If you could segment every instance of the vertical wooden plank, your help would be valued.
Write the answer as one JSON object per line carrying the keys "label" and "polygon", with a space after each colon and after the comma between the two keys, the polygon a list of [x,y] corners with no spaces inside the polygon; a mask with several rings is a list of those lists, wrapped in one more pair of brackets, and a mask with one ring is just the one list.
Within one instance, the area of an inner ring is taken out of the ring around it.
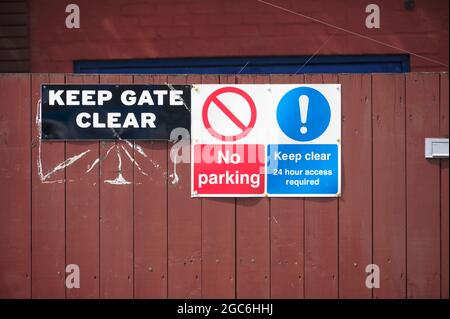
{"label": "vertical wooden plank", "polygon": [[[127,146],[125,140],[116,142],[102,142],[100,146],[100,154],[101,158],[100,167],[100,298],[133,298],[133,165],[122,148]],[[100,83],[123,84],[132,82],[132,76],[114,75],[100,75]]]}
{"label": "vertical wooden plank", "polygon": [[[167,141],[154,141],[148,142],[140,141],[135,143],[134,158],[139,168],[135,165],[133,168],[134,172],[134,264],[134,290],[135,298],[167,298],[167,174]],[[134,75],[134,84],[165,84],[168,76],[158,75]],[[133,151],[128,148],[129,152]]]}
{"label": "vertical wooden plank", "polygon": [[[270,209],[271,267],[271,298],[304,298],[304,199],[300,198],[271,198],[270,203]],[[287,75],[271,75],[270,82],[273,84],[304,83],[304,75],[291,76]]]}
{"label": "vertical wooden plank", "polygon": [[[441,182],[440,184],[441,188],[440,195],[441,227],[441,298],[445,299],[449,299],[449,159],[441,159],[441,169],[440,175]],[[441,73],[440,78],[440,137],[449,137],[449,101],[448,94],[449,88],[448,77],[448,73]]]}
{"label": "vertical wooden plank", "polygon": [[[83,153],[88,152],[72,165],[66,168],[66,264],[77,264],[80,269],[80,288],[65,289],[67,298],[99,298],[99,165],[94,165],[99,157],[99,142],[66,142],[66,159]],[[79,75],[67,74],[65,83],[78,84],[96,84],[99,79],[97,75]]]}
{"label": "vertical wooden plank", "polygon": [[270,207],[271,215],[271,298],[303,298],[304,294],[303,275],[304,271],[303,236],[303,224],[304,204],[304,200],[293,198],[272,198]]}
{"label": "vertical wooden plank", "polygon": [[[305,298],[338,298],[338,292],[338,200],[331,198],[307,198],[304,205],[305,225]],[[318,84],[325,82],[330,83],[337,83],[337,76],[331,75],[324,79],[321,75],[306,75],[304,82]]]}
{"label": "vertical wooden plank", "polygon": [[435,74],[410,73],[406,75],[406,107],[407,117],[406,126],[407,200],[407,298],[440,298],[440,196],[439,179],[440,169],[439,160],[433,159],[424,159],[424,138],[439,136],[439,76]]}
{"label": "vertical wooden plank", "polygon": [[339,200],[339,297],[346,298],[372,298],[372,291],[365,286],[366,275],[365,270],[366,266],[372,263],[372,136],[371,75],[339,75],[339,81],[342,87],[342,195]]}
{"label": "vertical wooden plank", "polygon": [[[202,200],[202,298],[235,298],[235,199],[231,198],[203,198]],[[207,84],[218,84],[235,83],[235,76],[202,75],[201,82]],[[193,107],[202,107],[198,105]]]}
{"label": "vertical wooden plank", "polygon": [[[32,151],[32,298],[65,298],[65,174],[64,169],[55,170],[59,164],[65,161],[65,147],[64,142],[50,142],[46,141],[41,143],[40,138],[40,127],[33,122],[32,129],[33,146]],[[64,84],[64,74],[37,74],[32,76],[32,119],[36,119],[39,109],[41,84],[52,83]]]}
{"label": "vertical wooden plank", "polygon": [[[201,222],[201,199],[192,199],[190,195],[190,147],[189,142],[180,150],[180,142],[174,143],[170,142],[168,148],[169,155],[168,162],[169,181],[168,182],[168,298],[199,298],[202,296],[201,291],[201,273],[202,269],[201,252],[202,235]],[[200,76],[192,75],[188,76],[174,75],[168,77],[168,84],[175,84],[200,83]],[[174,162],[175,157],[179,161],[181,156],[188,160],[187,161],[178,163]],[[173,158],[169,156],[173,151]]]}
{"label": "vertical wooden plank", "polygon": [[0,100],[3,104],[0,108],[0,157],[2,162],[0,170],[0,201],[1,205],[0,214],[0,298],[31,298],[31,240],[30,236],[31,212],[31,167],[30,112],[30,75],[0,75]]}
{"label": "vertical wooden plank", "polygon": [[405,80],[404,75],[385,74],[374,74],[372,78],[373,128],[373,258],[374,264],[378,265],[381,271],[380,288],[373,290],[374,298],[406,298],[406,228],[405,141]]}
{"label": "vertical wooden plank", "polygon": [[[270,200],[266,198],[238,198],[236,201],[236,237],[237,253],[236,262],[237,290],[236,294],[237,298],[270,298],[270,225],[269,221],[270,217]],[[269,76],[237,76],[237,83],[241,84],[264,83],[269,83]]]}

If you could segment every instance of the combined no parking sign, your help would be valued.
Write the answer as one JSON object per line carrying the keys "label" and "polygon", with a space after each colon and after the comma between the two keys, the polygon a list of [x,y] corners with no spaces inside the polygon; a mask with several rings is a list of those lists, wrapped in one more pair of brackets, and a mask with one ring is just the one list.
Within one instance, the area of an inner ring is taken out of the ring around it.
{"label": "combined no parking sign", "polygon": [[341,187],[341,88],[339,84],[320,84],[314,85],[298,84],[212,85],[193,85],[191,93],[191,130],[192,148],[191,153],[192,197],[331,197],[340,195]]}

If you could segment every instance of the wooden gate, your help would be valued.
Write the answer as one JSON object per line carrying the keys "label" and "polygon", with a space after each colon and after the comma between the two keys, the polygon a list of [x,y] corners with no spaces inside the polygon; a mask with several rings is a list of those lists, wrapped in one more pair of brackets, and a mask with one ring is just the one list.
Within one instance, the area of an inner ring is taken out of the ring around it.
{"label": "wooden gate", "polygon": [[[449,254],[448,160],[424,159],[424,137],[448,137],[448,73],[411,73],[407,74],[370,74],[270,76],[172,75],[138,75],[8,74],[0,76],[0,298],[397,298],[449,298]],[[190,199],[190,165],[185,163],[174,165],[169,156],[173,142],[129,142],[41,142],[39,138],[39,110],[40,87],[42,83],[174,83],[342,83],[342,197],[329,199],[273,198]],[[65,285],[65,266],[76,263],[81,269],[81,288],[68,290]],[[373,263],[381,268],[381,288],[366,289],[366,266]],[[125,182],[118,185],[110,184],[121,173]]]}

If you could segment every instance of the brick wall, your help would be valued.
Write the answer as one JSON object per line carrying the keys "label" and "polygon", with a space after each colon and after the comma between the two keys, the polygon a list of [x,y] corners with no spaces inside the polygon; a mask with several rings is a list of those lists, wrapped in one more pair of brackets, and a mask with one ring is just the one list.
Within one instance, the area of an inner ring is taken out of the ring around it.
{"label": "brick wall", "polygon": [[[403,52],[343,32],[264,4],[255,0],[109,0],[75,0],[71,1],[43,0],[30,0],[31,66],[33,72],[72,72],[74,60],[159,58],[178,57],[312,55],[321,47],[319,54],[399,54]],[[448,0],[417,0],[414,10],[405,10],[404,0],[340,0],[267,0],[278,5],[356,32],[441,62],[448,65]],[[65,6],[70,3],[78,3],[81,13],[81,29],[65,29]],[[367,29],[365,25],[365,6],[370,3],[377,3],[381,10],[381,29]],[[449,67],[411,56],[412,71],[447,71]]]}
{"label": "brick wall", "polygon": [[27,72],[30,70],[29,59],[29,51],[28,47],[29,43],[28,38],[28,10],[26,0],[14,0],[8,1],[2,0],[0,3],[0,72]]}

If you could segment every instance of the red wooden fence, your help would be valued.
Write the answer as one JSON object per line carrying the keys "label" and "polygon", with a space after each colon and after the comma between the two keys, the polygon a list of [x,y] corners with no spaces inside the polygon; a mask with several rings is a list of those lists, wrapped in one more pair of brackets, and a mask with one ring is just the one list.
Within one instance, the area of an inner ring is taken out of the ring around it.
{"label": "red wooden fence", "polygon": [[[0,75],[0,298],[431,298],[449,298],[449,251],[448,160],[424,159],[424,137],[448,137],[448,73],[412,73],[408,74],[373,74],[266,76],[179,75],[83,75],[65,74]],[[142,150],[133,148],[126,142],[40,142],[37,121],[41,83],[342,83],[342,197],[333,199],[288,198],[190,199],[190,167],[188,163],[174,165],[170,160],[171,142],[138,142]],[[81,272],[81,288],[68,290],[65,285],[65,264],[79,264]],[[372,263],[379,265],[381,272],[381,288],[371,290],[365,287],[365,266]],[[87,150],[86,154],[74,164],[50,173],[60,163]],[[129,184],[114,185],[104,182],[116,178],[118,170]],[[126,149],[148,175],[142,175],[132,161],[127,159]]]}

